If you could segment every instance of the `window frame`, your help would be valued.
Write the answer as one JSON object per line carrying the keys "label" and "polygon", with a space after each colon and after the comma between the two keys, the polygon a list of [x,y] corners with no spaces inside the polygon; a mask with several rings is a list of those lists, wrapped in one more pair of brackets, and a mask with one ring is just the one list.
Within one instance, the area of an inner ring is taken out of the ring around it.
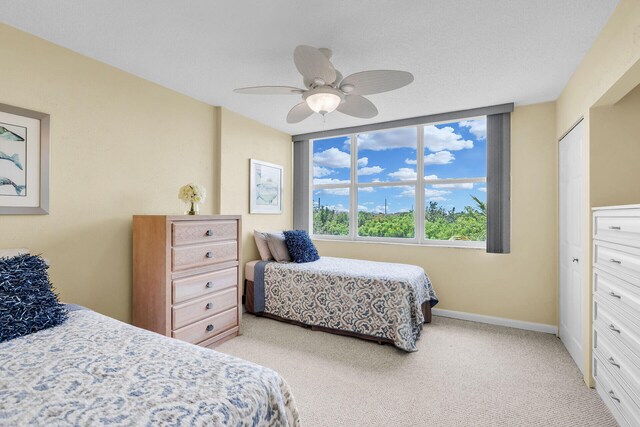
{"label": "window frame", "polygon": [[[309,195],[310,207],[309,211],[310,237],[318,240],[405,244],[428,246],[486,249],[486,241],[440,240],[426,238],[425,221],[426,198],[425,193],[426,186],[436,184],[487,183],[487,177],[430,179],[425,179],[424,158],[425,154],[424,137],[424,127],[475,119],[482,117],[487,119],[487,115],[477,115],[473,116],[405,126],[400,126],[366,132],[358,132],[328,137],[321,137],[309,139]],[[416,180],[369,182],[359,183],[358,178],[358,147],[357,134],[389,131],[406,128],[412,128],[416,130]],[[412,185],[415,189],[414,202],[415,206],[422,206],[420,216],[418,209],[414,210],[414,238],[358,236],[358,189],[370,187],[399,187]],[[313,167],[314,141],[338,137],[348,137],[350,142],[350,182],[333,184],[314,184]],[[349,189],[349,234],[342,235],[315,234],[313,225],[314,203],[314,192],[318,190],[344,188]]]}

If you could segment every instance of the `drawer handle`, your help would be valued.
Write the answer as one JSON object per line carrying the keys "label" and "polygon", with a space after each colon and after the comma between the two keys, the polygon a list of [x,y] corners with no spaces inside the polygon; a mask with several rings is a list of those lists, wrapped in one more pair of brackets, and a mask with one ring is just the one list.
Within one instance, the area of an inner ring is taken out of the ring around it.
{"label": "drawer handle", "polygon": [[621,330],[616,328],[614,324],[610,324],[609,327],[609,329],[620,334],[621,332]]}
{"label": "drawer handle", "polygon": [[206,258],[213,258],[213,252],[210,251],[206,253]]}
{"label": "drawer handle", "polygon": [[621,295],[614,293],[616,292],[611,291],[610,293],[609,291],[609,295],[612,297],[620,299],[623,297]]}
{"label": "drawer handle", "polygon": [[620,365],[617,363],[616,362],[614,358],[612,357],[611,356],[608,360],[610,364],[618,368],[619,369],[620,369]]}
{"label": "drawer handle", "polygon": [[213,308],[213,304],[211,303],[207,303],[205,308],[208,310],[212,309]]}
{"label": "drawer handle", "polygon": [[611,389],[608,393],[612,399],[618,402],[619,403],[621,403],[620,399],[616,397],[614,391],[612,390]]}
{"label": "drawer handle", "polygon": [[613,263],[620,264],[622,264],[622,261],[614,259],[610,259],[609,261]]}
{"label": "drawer handle", "polygon": [[214,328],[214,325],[212,324],[208,324],[206,328],[207,332],[211,332]]}
{"label": "drawer handle", "polygon": [[619,226],[609,226],[609,229],[612,230],[621,230],[621,227]]}
{"label": "drawer handle", "polygon": [[210,229],[206,231],[206,236],[211,236],[213,235],[213,231],[214,230]]}
{"label": "drawer handle", "polygon": [[206,283],[206,288],[211,288],[213,285],[214,284],[210,281]]}

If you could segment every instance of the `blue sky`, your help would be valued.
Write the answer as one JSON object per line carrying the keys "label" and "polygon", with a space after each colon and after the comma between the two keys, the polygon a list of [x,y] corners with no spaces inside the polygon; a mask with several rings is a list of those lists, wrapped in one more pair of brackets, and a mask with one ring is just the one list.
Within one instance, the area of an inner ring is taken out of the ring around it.
{"label": "blue sky", "polygon": [[[425,126],[424,176],[428,179],[443,178],[474,178],[486,176],[486,119],[482,118]],[[417,157],[417,128],[413,127],[358,135],[358,183],[381,182],[415,180]],[[314,184],[350,183],[350,139],[345,136],[313,141]],[[380,212],[384,210],[385,199],[389,213],[411,210],[415,206],[414,186],[392,187],[360,187],[358,191],[358,210]],[[443,185],[426,185],[426,202],[434,201],[448,209],[462,210],[467,205],[475,206],[470,194],[486,201],[486,183],[463,183]],[[322,206],[331,206],[339,210],[346,210],[349,205],[349,190],[341,189],[314,190],[314,204],[320,196]]]}

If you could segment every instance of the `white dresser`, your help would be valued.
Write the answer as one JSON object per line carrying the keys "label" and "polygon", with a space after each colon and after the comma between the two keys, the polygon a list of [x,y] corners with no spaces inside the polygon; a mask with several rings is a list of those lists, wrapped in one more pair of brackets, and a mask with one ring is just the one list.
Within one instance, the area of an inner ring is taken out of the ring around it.
{"label": "white dresser", "polygon": [[593,370],[597,391],[622,426],[640,426],[640,205],[595,208],[593,212]]}

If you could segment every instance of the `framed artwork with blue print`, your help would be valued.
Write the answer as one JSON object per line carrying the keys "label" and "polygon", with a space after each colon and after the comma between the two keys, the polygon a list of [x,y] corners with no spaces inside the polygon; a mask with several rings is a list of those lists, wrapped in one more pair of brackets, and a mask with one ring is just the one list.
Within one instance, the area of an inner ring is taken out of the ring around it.
{"label": "framed artwork with blue print", "polygon": [[0,214],[10,215],[21,214],[48,214],[49,204],[49,115],[0,103]]}
{"label": "framed artwork with blue print", "polygon": [[278,165],[265,162],[253,159],[250,159],[250,214],[282,214],[282,195],[283,167]]}

